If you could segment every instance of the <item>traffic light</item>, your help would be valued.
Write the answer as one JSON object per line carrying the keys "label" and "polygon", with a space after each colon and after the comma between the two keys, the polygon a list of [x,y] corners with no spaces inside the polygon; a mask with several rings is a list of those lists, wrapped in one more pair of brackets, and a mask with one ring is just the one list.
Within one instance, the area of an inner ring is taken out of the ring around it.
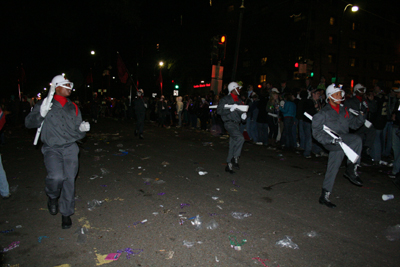
{"label": "traffic light", "polygon": [[176,84],[175,87],[175,89],[179,89],[179,85]]}
{"label": "traffic light", "polygon": [[294,65],[295,68],[298,68],[299,67],[299,63],[297,61]]}
{"label": "traffic light", "polygon": [[311,79],[314,75],[314,72],[311,72],[310,75]]}
{"label": "traffic light", "polygon": [[226,36],[224,35],[220,35],[218,39],[218,51],[219,49],[218,56],[218,60],[223,60],[225,59],[226,49]]}

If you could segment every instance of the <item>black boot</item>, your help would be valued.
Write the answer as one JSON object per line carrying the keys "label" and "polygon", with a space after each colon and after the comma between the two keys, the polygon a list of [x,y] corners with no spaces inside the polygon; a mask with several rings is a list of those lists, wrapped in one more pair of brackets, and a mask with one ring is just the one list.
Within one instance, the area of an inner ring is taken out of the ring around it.
{"label": "black boot", "polygon": [[58,199],[51,199],[49,196],[48,201],[48,209],[50,214],[52,215],[56,215],[58,212]]}
{"label": "black boot", "polygon": [[323,188],[322,187],[322,192],[320,197],[319,199],[319,203],[322,204],[323,204],[330,208],[335,208],[336,206],[335,204],[331,203],[329,199],[330,193],[331,192],[329,192]]}
{"label": "black boot", "polygon": [[346,170],[344,174],[344,178],[345,177],[348,179],[354,184],[358,186],[362,186],[363,184],[362,180],[358,177],[357,168],[359,165],[357,164],[349,163]]}
{"label": "black boot", "polygon": [[71,220],[70,216],[66,216],[62,215],[62,229],[67,229],[71,228],[72,224],[72,220]]}
{"label": "black boot", "polygon": [[233,174],[235,173],[232,168],[233,167],[232,163],[227,163],[227,165],[225,169],[225,171],[230,173]]}
{"label": "black boot", "polygon": [[240,168],[238,162],[238,158],[232,158],[231,162],[233,166],[234,169],[239,170],[240,170]]}

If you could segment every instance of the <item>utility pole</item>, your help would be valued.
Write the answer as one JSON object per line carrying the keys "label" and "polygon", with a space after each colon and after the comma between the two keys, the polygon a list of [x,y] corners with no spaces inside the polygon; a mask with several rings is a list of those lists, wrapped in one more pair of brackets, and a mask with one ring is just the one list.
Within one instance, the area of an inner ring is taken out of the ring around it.
{"label": "utility pole", "polygon": [[240,11],[239,22],[238,31],[237,35],[235,52],[234,59],[232,74],[231,80],[234,81],[236,78],[236,74],[238,62],[239,49],[240,45],[241,34],[242,28],[242,24],[244,9],[245,9],[244,4],[244,0],[242,0],[242,3],[240,7]]}

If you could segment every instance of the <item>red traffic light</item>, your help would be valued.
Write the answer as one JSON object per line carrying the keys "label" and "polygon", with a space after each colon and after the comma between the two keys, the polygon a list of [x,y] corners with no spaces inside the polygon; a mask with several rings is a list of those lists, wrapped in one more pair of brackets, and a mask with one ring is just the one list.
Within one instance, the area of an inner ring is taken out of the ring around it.
{"label": "red traffic light", "polygon": [[294,65],[296,69],[297,68],[299,67],[299,63],[296,62]]}
{"label": "red traffic light", "polygon": [[219,40],[219,44],[224,44],[226,40],[226,36],[222,35],[224,36],[221,36]]}

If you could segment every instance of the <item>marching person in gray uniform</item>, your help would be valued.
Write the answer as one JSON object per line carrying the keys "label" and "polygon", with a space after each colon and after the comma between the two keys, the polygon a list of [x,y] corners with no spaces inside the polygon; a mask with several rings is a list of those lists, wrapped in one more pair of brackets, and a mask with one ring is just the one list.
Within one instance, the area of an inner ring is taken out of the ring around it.
{"label": "marching person in gray uniform", "polygon": [[[366,97],[366,87],[361,84],[356,84],[354,87],[354,96],[351,98],[346,100],[344,103],[345,106],[363,114],[366,119],[369,119],[370,114],[377,112],[377,106],[374,100],[374,96],[372,92]],[[370,150],[373,148],[376,134],[376,131],[372,124],[369,129],[365,125],[361,125],[360,128],[356,129],[355,133],[361,137],[365,141],[364,145],[366,148],[366,154],[370,156]]]}
{"label": "marching person in gray uniform", "polygon": [[[235,82],[231,82],[228,86],[229,94],[220,100],[217,108],[217,112],[221,117],[224,123],[224,127],[228,132],[230,136],[229,145],[229,150],[227,160],[227,165],[225,171],[234,174],[233,168],[239,170],[240,168],[238,162],[244,142],[244,137],[240,130],[239,125],[242,120],[246,120],[247,114],[240,111],[236,106],[243,104],[243,103],[239,97],[241,87]],[[231,109],[226,109],[225,104],[232,105]]]}
{"label": "marching person in gray uniform", "polygon": [[88,122],[82,121],[81,113],[76,104],[72,102],[67,98],[71,93],[74,84],[62,75],[57,75],[52,80],[49,94],[45,99],[38,102],[25,120],[25,126],[28,128],[36,128],[41,129],[42,152],[44,156],[44,161],[47,172],[47,176],[45,180],[45,191],[48,197],[48,208],[51,215],[56,215],[59,210],[62,215],[62,229],[67,229],[71,227],[72,223],[70,216],[74,214],[75,204],[75,180],[78,170],[78,159],[79,147],[75,142],[85,137],[86,132],[90,130],[90,126]]}
{"label": "marching person in gray uniform", "polygon": [[[316,114],[313,116],[312,123],[312,127],[313,137],[325,147],[329,152],[328,164],[322,188],[322,193],[319,199],[319,203],[325,205],[330,208],[336,207],[336,205],[330,202],[329,197],[332,191],[336,176],[341,165],[344,156],[344,152],[339,144],[342,141],[352,149],[353,149],[359,156],[362,150],[362,142],[361,137],[355,134],[349,134],[349,128],[354,129],[358,129],[365,122],[364,115],[355,116],[344,107],[341,103],[344,99],[345,92],[340,88],[335,86],[335,83],[328,86],[326,93],[328,104]],[[344,176],[350,180],[354,184],[360,186],[363,184],[361,180],[358,176],[357,170],[360,160],[359,158],[355,165],[351,161],[347,160],[347,167]],[[328,127],[339,135],[337,139],[330,136],[323,128],[324,125]]]}
{"label": "marching person in gray uniform", "polygon": [[139,139],[143,139],[143,133],[145,117],[147,107],[147,103],[143,100],[144,93],[143,89],[139,89],[137,92],[137,96],[134,101],[134,108],[137,121],[135,133],[135,136],[139,135]]}

